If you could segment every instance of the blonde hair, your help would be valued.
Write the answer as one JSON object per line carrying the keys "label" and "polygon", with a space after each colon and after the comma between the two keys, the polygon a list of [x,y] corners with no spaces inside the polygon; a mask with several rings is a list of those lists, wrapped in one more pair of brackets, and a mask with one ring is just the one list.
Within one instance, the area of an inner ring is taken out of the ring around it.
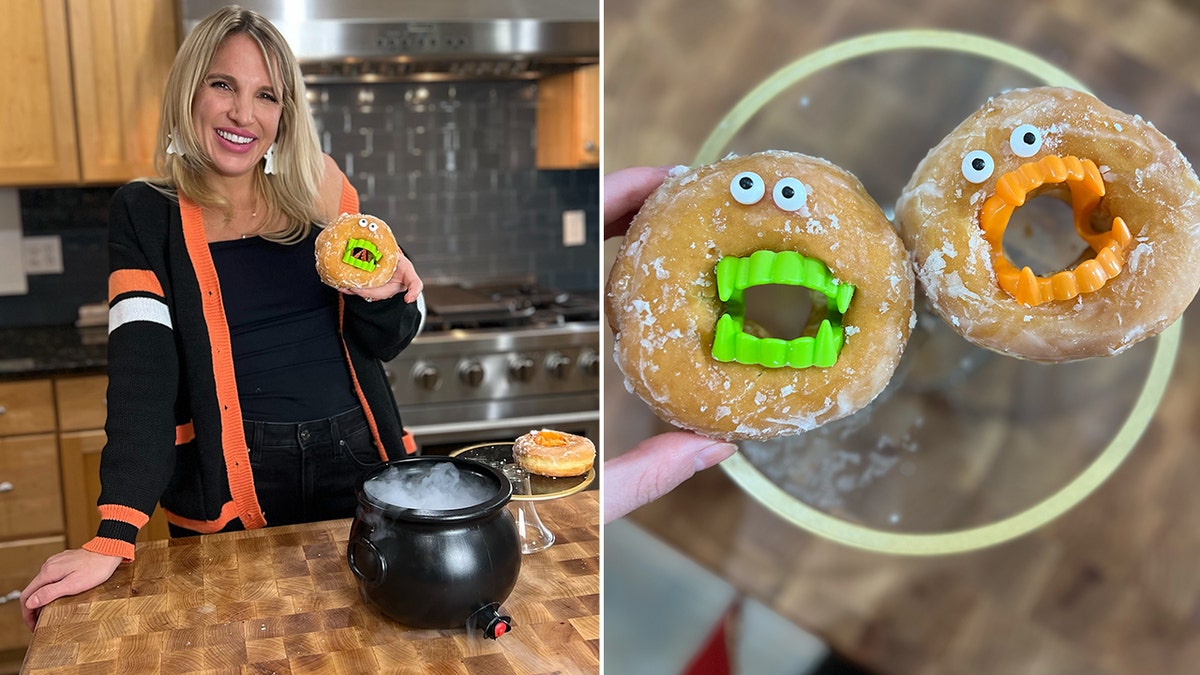
{"label": "blonde hair", "polygon": [[[262,236],[272,241],[294,243],[306,237],[314,223],[325,224],[319,208],[319,196],[324,164],[313,118],[306,99],[306,91],[299,65],[289,45],[273,24],[257,13],[232,5],[216,11],[199,23],[184,40],[178,51],[167,80],[163,101],[155,165],[160,177],[150,182],[165,192],[183,195],[199,205],[231,212],[232,204],[212,188],[207,179],[212,169],[211,158],[204,154],[192,124],[192,104],[217,49],[226,38],[238,33],[250,36],[261,49],[282,108],[274,150],[275,173],[268,176],[260,170],[253,172],[255,191],[264,198],[267,222],[274,222],[283,214],[288,222],[282,231]],[[181,154],[168,154],[165,149],[172,141]]]}

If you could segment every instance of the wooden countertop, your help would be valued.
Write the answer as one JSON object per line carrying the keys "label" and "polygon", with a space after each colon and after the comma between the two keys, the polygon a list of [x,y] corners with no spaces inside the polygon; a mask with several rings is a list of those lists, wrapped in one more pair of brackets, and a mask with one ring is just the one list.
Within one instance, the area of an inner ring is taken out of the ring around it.
{"label": "wooden countertop", "polygon": [[[1139,675],[1143,673],[1195,673],[1200,662],[1200,491],[1194,486],[1200,473],[1200,304],[1194,303],[1186,314],[1179,356],[1162,405],[1129,458],[1094,494],[1050,525],[1010,543],[979,552],[936,558],[905,558],[868,553],[823,540],[785,522],[742,491],[721,470],[708,471],[632,516],[635,522],[781,614],[826,640],[833,649],[879,675],[1013,674]],[[676,0],[607,0],[605,4],[605,172],[636,165],[688,164],[714,125],[754,84],[792,60],[841,39],[882,30],[935,27],[987,35],[1030,50],[1075,75],[1113,106],[1143,115],[1174,140],[1195,166],[1200,152],[1200,7],[1184,0],[1076,0],[995,2],[854,0],[839,3],[756,1],[705,4]],[[650,417],[613,411],[627,395],[609,361],[605,383],[605,412],[607,456],[662,428]],[[620,619],[606,606],[605,620]]]}
{"label": "wooden countertop", "polygon": [[122,566],[106,584],[89,592],[52,603],[41,616],[22,670],[26,674],[83,672],[112,674],[165,672],[358,673],[393,672],[486,673],[598,672],[599,630],[598,500],[596,491],[588,491],[536,505],[540,516],[557,537],[553,547],[524,557],[517,586],[502,608],[513,617],[514,629],[495,641],[467,635],[465,630],[415,630],[400,625],[364,605],[345,559],[350,519],[138,544],[136,562]]}

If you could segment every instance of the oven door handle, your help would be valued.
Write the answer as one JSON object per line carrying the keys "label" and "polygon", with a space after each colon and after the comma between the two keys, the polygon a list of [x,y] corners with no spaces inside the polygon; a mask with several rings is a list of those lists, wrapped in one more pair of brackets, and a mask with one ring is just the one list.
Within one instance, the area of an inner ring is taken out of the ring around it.
{"label": "oven door handle", "polygon": [[419,440],[422,436],[481,431],[485,431],[496,428],[551,428],[599,421],[599,410],[578,412],[510,418],[499,420],[487,420],[471,422],[459,422],[405,427]]}

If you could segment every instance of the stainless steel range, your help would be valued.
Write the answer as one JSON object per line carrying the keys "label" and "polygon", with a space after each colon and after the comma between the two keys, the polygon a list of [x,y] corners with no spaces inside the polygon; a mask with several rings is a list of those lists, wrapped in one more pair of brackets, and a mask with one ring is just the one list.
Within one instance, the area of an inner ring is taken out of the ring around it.
{"label": "stainless steel range", "polygon": [[468,444],[510,441],[534,428],[549,428],[580,434],[599,442],[599,305],[596,298],[545,289],[529,283],[506,283],[489,286],[427,286],[423,294],[428,313],[421,333],[397,358],[385,364],[404,424],[413,433],[423,454],[443,454]]}

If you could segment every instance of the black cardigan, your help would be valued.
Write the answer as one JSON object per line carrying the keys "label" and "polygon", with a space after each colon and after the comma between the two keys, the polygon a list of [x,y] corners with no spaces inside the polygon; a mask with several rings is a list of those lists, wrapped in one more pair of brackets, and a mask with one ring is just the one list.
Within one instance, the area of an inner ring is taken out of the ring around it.
{"label": "black cardigan", "polygon": [[[237,394],[228,332],[217,274],[209,252],[200,208],[185,198],[175,200],[141,181],[122,186],[113,196],[109,226],[109,340],[107,441],[101,456],[100,526],[96,537],[83,546],[87,550],[133,559],[135,538],[159,503],[170,522],[198,532],[218,532],[237,519],[247,529],[267,525],[255,494]],[[357,296],[339,296],[339,328],[352,379],[383,461],[413,450],[406,443],[402,423],[381,363],[396,356],[415,337],[420,321],[419,309],[399,296],[369,304]],[[342,212],[358,212],[358,195],[343,176]]]}

